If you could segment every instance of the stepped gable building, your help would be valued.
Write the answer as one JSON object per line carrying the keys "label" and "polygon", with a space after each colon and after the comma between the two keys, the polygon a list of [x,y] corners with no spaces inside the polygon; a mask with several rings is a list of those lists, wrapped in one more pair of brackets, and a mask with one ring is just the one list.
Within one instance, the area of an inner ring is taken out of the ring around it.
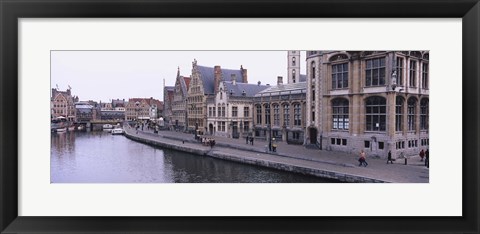
{"label": "stepped gable building", "polygon": [[265,85],[243,83],[237,82],[237,74],[233,73],[231,75],[230,81],[224,81],[220,82],[218,89],[214,98],[208,99],[207,104],[208,113],[207,122],[208,130],[207,134],[211,135],[236,138],[245,137],[248,135],[252,136],[253,122],[253,97],[259,92],[269,87]]}
{"label": "stepped gable building", "polygon": [[188,90],[190,82],[190,77],[185,77],[180,75],[180,71],[178,67],[178,70],[174,90],[172,105],[172,115],[170,123],[171,127],[172,128],[177,131],[187,131],[187,123],[186,125],[187,115],[186,106],[187,100]]}
{"label": "stepped gable building", "polygon": [[187,119],[188,130],[197,134],[203,134],[207,132],[207,99],[214,99],[219,87],[221,81],[231,81],[232,74],[240,78],[235,82],[242,83],[248,83],[247,74],[247,70],[241,66],[239,70],[223,69],[220,66],[208,67],[197,65],[197,61],[195,59],[192,63],[192,68],[191,79],[188,91],[187,104],[187,111],[188,121]]}
{"label": "stepped gable building", "polygon": [[135,121],[140,120],[138,121],[154,120],[156,121],[163,113],[163,103],[160,101],[151,97],[149,98],[130,98],[126,106],[125,116],[125,120],[130,121]]}
{"label": "stepped gable building", "polygon": [[173,113],[172,108],[175,89],[175,87],[173,86],[165,86],[164,84],[164,88],[163,93],[164,94],[163,101],[164,106],[163,115],[165,126],[169,127],[169,130],[171,127],[171,121]]}
{"label": "stepped gable building", "polygon": [[58,88],[52,88],[51,105],[51,117],[54,118],[63,117],[67,118],[68,121],[76,121],[75,117],[76,115],[75,111],[76,111],[74,103],[79,101],[77,100],[79,100],[77,96],[72,96],[71,90],[70,86],[66,91],[59,91]]}
{"label": "stepped gable building", "polygon": [[427,150],[429,143],[429,51],[307,51],[307,114],[307,123],[305,140],[307,144],[316,144],[320,149],[350,152],[357,154],[363,149],[370,156],[386,157],[390,149],[392,153],[392,157],[396,158],[402,155],[417,155],[422,149]]}

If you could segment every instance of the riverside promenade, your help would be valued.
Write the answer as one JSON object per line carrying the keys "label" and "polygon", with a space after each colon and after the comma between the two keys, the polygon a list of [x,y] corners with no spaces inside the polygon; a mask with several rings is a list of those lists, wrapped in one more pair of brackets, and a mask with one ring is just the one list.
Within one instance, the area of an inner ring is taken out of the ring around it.
{"label": "riverside promenade", "polygon": [[392,164],[386,164],[386,159],[369,158],[367,153],[368,167],[358,167],[358,156],[341,152],[337,152],[314,149],[308,149],[300,145],[290,145],[283,142],[277,142],[277,152],[266,152],[265,141],[255,140],[253,145],[247,144],[244,138],[237,139],[218,137],[213,137],[216,142],[215,147],[205,146],[195,140],[193,134],[171,131],[161,131],[157,134],[147,130],[143,131],[134,129],[126,125],[124,129],[126,138],[161,148],[173,149],[190,153],[265,167],[337,180],[343,182],[372,183],[429,183],[429,169],[425,167],[423,162],[417,157],[408,158],[408,164],[404,166],[404,159],[399,159]]}

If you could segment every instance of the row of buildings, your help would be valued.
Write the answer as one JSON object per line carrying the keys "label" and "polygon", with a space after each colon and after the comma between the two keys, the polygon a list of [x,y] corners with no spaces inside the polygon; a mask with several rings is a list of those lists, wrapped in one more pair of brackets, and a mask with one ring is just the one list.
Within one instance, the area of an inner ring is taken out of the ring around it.
{"label": "row of buildings", "polygon": [[109,102],[83,101],[79,101],[78,96],[73,96],[70,87],[65,91],[61,91],[52,87],[51,106],[51,118],[54,119],[61,117],[65,118],[71,122],[109,121],[120,121],[153,120],[157,121],[164,115],[163,110],[163,102],[153,98],[131,98],[127,101],[124,99],[114,99]]}
{"label": "row of buildings", "polygon": [[269,141],[273,138],[293,144],[300,144],[325,150],[331,150],[358,153],[361,149],[384,158],[390,149],[394,156],[418,154],[419,150],[429,148],[429,51],[306,51],[306,75],[300,74],[301,51],[287,51],[287,81],[283,82],[283,77],[277,77],[277,85],[248,84],[247,70],[241,66],[238,70],[224,69],[219,66],[209,67],[198,65],[196,60],[193,61],[190,76],[181,76],[179,68],[174,86],[164,86],[165,119],[171,129],[225,137],[239,137],[252,136]]}

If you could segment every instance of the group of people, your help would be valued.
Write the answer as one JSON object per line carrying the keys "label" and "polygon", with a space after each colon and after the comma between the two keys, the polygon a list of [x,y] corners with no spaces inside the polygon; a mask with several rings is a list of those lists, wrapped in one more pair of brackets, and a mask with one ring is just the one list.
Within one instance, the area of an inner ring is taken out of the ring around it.
{"label": "group of people", "polygon": [[254,139],[254,137],[247,136],[246,139],[246,144],[247,144],[251,143],[249,144],[253,145]]}
{"label": "group of people", "polygon": [[[425,167],[429,168],[429,151],[428,149],[425,151],[422,149],[419,154],[421,161],[424,161],[425,163]],[[359,166],[368,166],[368,164],[366,160],[366,152],[365,154],[364,150],[361,150],[358,161],[359,161]],[[389,151],[387,155],[387,164],[391,163],[392,165],[394,160],[392,157],[392,154],[390,150]],[[403,151],[402,154],[400,155],[403,155]],[[425,161],[424,159],[425,157]]]}
{"label": "group of people", "polygon": [[208,138],[202,137],[201,142],[202,140],[202,144],[206,146],[210,146],[212,149],[215,144],[216,143],[214,138]]}

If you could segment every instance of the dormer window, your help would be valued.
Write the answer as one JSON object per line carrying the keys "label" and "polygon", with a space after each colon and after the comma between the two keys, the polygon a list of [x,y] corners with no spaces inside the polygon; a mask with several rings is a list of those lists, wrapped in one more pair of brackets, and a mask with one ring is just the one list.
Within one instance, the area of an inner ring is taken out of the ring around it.
{"label": "dormer window", "polygon": [[246,96],[246,93],[244,89],[242,92],[242,96]]}
{"label": "dormer window", "polygon": [[231,88],[230,93],[231,96],[233,94],[233,90]]}

